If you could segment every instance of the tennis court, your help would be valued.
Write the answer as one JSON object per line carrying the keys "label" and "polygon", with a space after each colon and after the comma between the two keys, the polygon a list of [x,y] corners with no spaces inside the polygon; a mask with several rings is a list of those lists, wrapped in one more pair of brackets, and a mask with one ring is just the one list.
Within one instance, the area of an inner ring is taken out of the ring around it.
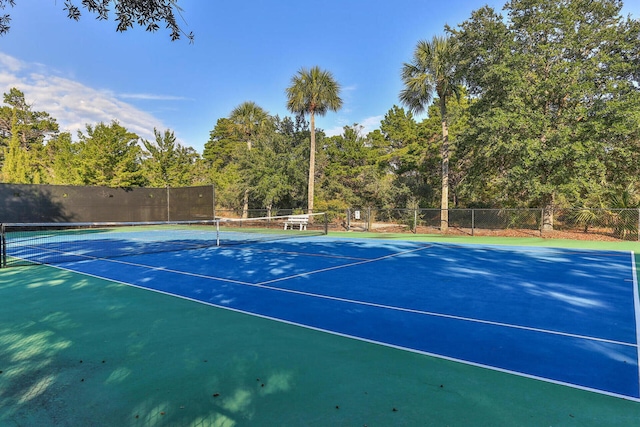
{"label": "tennis court", "polygon": [[[634,252],[627,250],[562,248],[468,243],[462,239],[433,241],[358,239],[335,234],[314,236],[297,233],[286,239],[249,239],[226,245],[205,244],[236,230],[222,231],[215,237],[200,228],[188,235],[158,229],[131,232],[97,230],[78,239],[79,232],[64,231],[65,240],[44,240],[35,253],[32,240],[8,246],[8,261],[71,253],[80,256],[57,258],[53,266],[11,267],[0,272],[2,300],[22,300],[24,309],[12,305],[3,321],[0,383],[2,387],[0,420],[19,424],[56,415],[60,425],[72,425],[93,415],[96,425],[538,425],[633,425],[640,415],[639,320],[640,309]],[[90,400],[89,411],[68,400],[80,392],[80,401]],[[112,251],[115,246],[131,248],[126,254]],[[81,391],[90,388],[97,401]]]}

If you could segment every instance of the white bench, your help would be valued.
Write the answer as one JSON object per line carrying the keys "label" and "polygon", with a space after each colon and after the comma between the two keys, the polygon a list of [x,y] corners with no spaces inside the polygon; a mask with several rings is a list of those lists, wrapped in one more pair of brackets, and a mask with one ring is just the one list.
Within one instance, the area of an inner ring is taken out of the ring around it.
{"label": "white bench", "polygon": [[292,215],[288,216],[284,223],[284,230],[288,229],[289,226],[292,231],[294,226],[299,226],[299,230],[307,230],[307,225],[309,221],[309,215],[303,214],[299,215]]}

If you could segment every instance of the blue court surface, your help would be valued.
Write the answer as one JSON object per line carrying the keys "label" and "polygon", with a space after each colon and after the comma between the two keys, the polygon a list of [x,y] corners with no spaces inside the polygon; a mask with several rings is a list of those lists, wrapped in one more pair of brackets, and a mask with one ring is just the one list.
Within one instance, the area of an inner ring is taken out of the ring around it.
{"label": "blue court surface", "polygon": [[102,258],[60,263],[57,267],[208,304],[380,344],[632,400],[640,401],[639,341],[640,309],[633,253],[620,251],[597,251],[568,249],[444,244],[401,241],[381,241],[317,237],[238,245]]}

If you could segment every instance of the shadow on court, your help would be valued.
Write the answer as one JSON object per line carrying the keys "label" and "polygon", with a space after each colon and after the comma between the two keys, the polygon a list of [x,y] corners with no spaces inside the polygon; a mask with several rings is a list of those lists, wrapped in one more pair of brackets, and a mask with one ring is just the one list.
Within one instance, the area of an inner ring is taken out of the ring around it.
{"label": "shadow on court", "polygon": [[640,417],[640,404],[619,399],[375,345],[221,309],[44,266],[0,270],[0,426],[244,426],[317,426],[472,425],[476,426],[549,425],[633,425]]}

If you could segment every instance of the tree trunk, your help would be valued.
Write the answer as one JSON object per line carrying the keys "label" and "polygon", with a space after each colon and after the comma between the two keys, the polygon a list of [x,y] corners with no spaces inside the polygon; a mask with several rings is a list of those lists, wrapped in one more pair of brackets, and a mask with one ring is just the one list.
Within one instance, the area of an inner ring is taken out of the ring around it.
{"label": "tree trunk", "polygon": [[248,218],[248,205],[249,195],[249,191],[247,188],[244,193],[243,202],[243,207],[242,218]]}
{"label": "tree trunk", "polygon": [[441,96],[440,99],[440,106],[442,130],[443,139],[441,152],[442,158],[442,180],[441,203],[441,232],[447,232],[449,223],[448,216],[449,178],[449,155],[448,132],[448,126],[446,116],[446,102],[445,97]]}
{"label": "tree trunk", "polygon": [[[243,207],[242,218],[248,218],[248,209],[249,193],[249,189],[246,189],[244,193],[243,202]],[[247,149],[250,151],[252,147],[251,141],[248,137],[247,142]]]}
{"label": "tree trunk", "polygon": [[311,112],[310,117],[310,155],[309,166],[308,189],[308,214],[313,214],[314,194],[315,163],[315,153],[316,149],[315,136],[315,119],[314,114],[315,113]]}

